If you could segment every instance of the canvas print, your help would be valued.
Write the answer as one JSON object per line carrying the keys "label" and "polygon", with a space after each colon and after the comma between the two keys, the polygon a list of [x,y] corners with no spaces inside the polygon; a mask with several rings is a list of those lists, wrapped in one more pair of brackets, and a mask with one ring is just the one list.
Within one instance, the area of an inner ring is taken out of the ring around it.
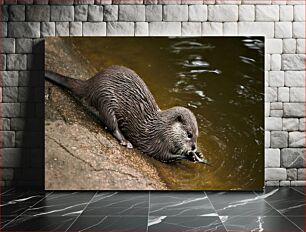
{"label": "canvas print", "polygon": [[50,190],[262,190],[264,183],[264,37],[83,37],[77,38],[59,37],[45,38],[45,189]]}

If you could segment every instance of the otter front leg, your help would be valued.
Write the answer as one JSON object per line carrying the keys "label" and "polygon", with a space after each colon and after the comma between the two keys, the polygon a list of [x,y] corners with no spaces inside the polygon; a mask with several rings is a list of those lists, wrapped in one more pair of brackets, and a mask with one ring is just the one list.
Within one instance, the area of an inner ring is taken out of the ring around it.
{"label": "otter front leg", "polygon": [[120,130],[117,127],[113,132],[114,137],[115,137],[119,140],[121,145],[126,146],[128,148],[133,148],[132,144],[127,140],[125,138],[122,134]]}
{"label": "otter front leg", "polygon": [[108,129],[112,132],[114,137],[118,140],[119,140],[120,144],[127,147],[128,148],[133,148],[132,144],[127,140],[125,138],[118,127],[118,124],[117,119],[114,113],[109,111],[105,112],[100,111],[99,113],[102,121],[104,122]]}

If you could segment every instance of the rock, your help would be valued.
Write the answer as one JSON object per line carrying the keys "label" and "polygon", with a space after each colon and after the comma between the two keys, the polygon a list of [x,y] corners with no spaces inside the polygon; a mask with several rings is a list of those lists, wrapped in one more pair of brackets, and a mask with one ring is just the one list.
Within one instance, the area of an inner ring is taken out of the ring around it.
{"label": "rock", "polygon": [[305,145],[305,132],[298,132],[294,131],[296,132],[289,132],[289,147],[304,147]]}
{"label": "rock", "polygon": [[270,116],[273,117],[282,117],[283,115],[283,110],[271,110],[270,112]]}
{"label": "rock", "polygon": [[238,29],[239,35],[249,35],[247,36],[254,35],[264,35],[268,38],[270,38],[274,37],[274,23],[272,22],[238,22]]}
{"label": "rock", "polygon": [[282,71],[270,71],[269,74],[269,85],[272,87],[280,87],[284,86],[284,72]]}
{"label": "rock", "polygon": [[16,53],[32,53],[32,49],[33,45],[32,39],[16,39]]}
{"label": "rock", "polygon": [[282,59],[283,61],[282,66],[284,70],[304,70],[305,68],[305,54],[284,54],[282,55]]}
{"label": "rock", "polygon": [[104,8],[104,21],[117,21],[118,19],[118,5],[105,5]]}
{"label": "rock", "polygon": [[136,22],[135,25],[135,36],[148,36],[149,34],[148,23],[146,22]]}
{"label": "rock", "polygon": [[26,38],[39,38],[40,36],[40,23],[38,22],[9,22],[8,25],[9,28],[8,33],[9,37]]}
{"label": "rock", "polygon": [[265,185],[266,187],[273,186],[279,186],[281,181],[265,181]]}
{"label": "rock", "polygon": [[[273,102],[277,101],[277,88],[267,87],[265,89],[265,102]],[[288,92],[289,94],[289,89]]]}
{"label": "rock", "polygon": [[281,55],[279,54],[272,54],[271,57],[270,62],[271,70],[281,70]]}
{"label": "rock", "polygon": [[290,90],[290,102],[304,102],[305,100],[305,87],[291,87]]}
{"label": "rock", "polygon": [[278,53],[278,54],[282,53],[283,48],[282,47],[282,40],[280,39],[266,39],[266,51],[264,52],[274,54],[274,53]]}
{"label": "rock", "polygon": [[190,5],[188,11],[189,9],[189,15],[188,13],[189,21],[201,21],[199,22],[206,21],[207,19],[207,6],[205,5]]}
{"label": "rock", "polygon": [[132,22],[108,22],[107,25],[106,32],[108,36],[134,36],[134,23]]}
{"label": "rock", "polygon": [[284,168],[266,168],[265,171],[265,180],[268,181],[273,181],[286,180],[287,176],[286,169]]}
{"label": "rock", "polygon": [[2,98],[3,102],[17,102],[18,96],[18,88],[16,87],[4,87],[2,90],[2,95],[3,93]]}
{"label": "rock", "polygon": [[51,7],[51,21],[74,21],[74,8],[73,6],[53,5]]}
{"label": "rock", "polygon": [[2,38],[2,45],[0,49],[0,52],[5,53],[15,53],[15,39],[13,38]]}
{"label": "rock", "polygon": [[18,103],[2,103],[3,111],[3,117],[11,117],[9,118],[15,117],[19,117],[20,115],[20,104]]}
{"label": "rock", "polygon": [[2,131],[3,139],[3,145],[1,145],[5,148],[14,148],[15,146],[15,132],[13,131]]}
{"label": "rock", "polygon": [[256,21],[279,21],[279,6],[277,5],[256,5],[255,13],[256,15]]}
{"label": "rock", "polygon": [[306,169],[305,168],[302,168],[298,169],[298,175],[297,173],[298,178],[296,179],[301,180],[306,180]]}
{"label": "rock", "polygon": [[298,39],[296,40],[297,42],[297,50],[296,48],[297,53],[302,54],[306,53],[305,52],[305,39]]}
{"label": "rock", "polygon": [[265,130],[282,130],[282,118],[274,117],[265,117]]}
{"label": "rock", "polygon": [[70,28],[69,33],[70,31],[70,36],[82,36],[82,22],[70,22]]}
{"label": "rock", "polygon": [[208,8],[208,20],[214,22],[234,21],[238,21],[238,6],[236,5],[209,5]]}
{"label": "rock", "polygon": [[142,2],[146,5],[153,4],[158,4],[158,0],[144,0],[144,2]]}
{"label": "rock", "polygon": [[145,9],[145,15],[146,13],[145,20],[150,22],[155,21],[162,21],[162,6],[160,5],[147,5]]}
{"label": "rock", "polygon": [[1,86],[18,86],[18,71],[3,71],[2,74],[2,81]]}
{"label": "rock", "polygon": [[9,17],[10,21],[25,21],[25,6],[23,5],[10,5],[9,8]]}
{"label": "rock", "polygon": [[293,21],[293,6],[287,5],[281,5],[280,8],[280,21]]}
{"label": "rock", "polygon": [[224,22],[223,25],[223,35],[227,35],[232,36],[237,35],[238,31],[238,24],[235,22]]}
{"label": "rock", "polygon": [[240,5],[239,8],[239,21],[255,21],[255,8],[254,10],[255,6],[253,5]]}
{"label": "rock", "polygon": [[97,21],[103,21],[103,6],[93,5],[89,5],[88,10],[88,21],[94,22]]}
{"label": "rock", "polygon": [[7,57],[7,69],[10,70],[26,70],[27,68],[27,56],[22,54],[8,54]]}
{"label": "rock", "polygon": [[286,71],[285,74],[285,86],[287,86],[294,87],[294,86],[298,87],[305,86],[305,72],[303,71]]}
{"label": "rock", "polygon": [[216,35],[222,35],[223,33],[223,27],[222,23],[212,22],[203,22],[202,25],[202,35],[207,35],[211,36]]}
{"label": "rock", "polygon": [[[94,133],[80,125],[76,124],[70,125],[59,121],[49,122],[46,128],[46,147],[49,147],[46,151],[46,189],[94,189],[98,190],[105,189],[153,189],[162,187],[150,180],[146,175],[135,168],[135,166],[130,164],[129,158],[124,155],[125,148],[117,149],[117,144],[115,140],[110,141],[99,133]],[[76,173],[79,176],[78,181],[74,181]],[[65,138],[61,138],[61,133],[65,133]],[[136,156],[136,154],[131,154]]]}
{"label": "rock", "polygon": [[285,148],[281,150],[281,165],[286,168],[304,168],[305,166],[305,158],[304,153],[305,155],[305,149],[301,148]]}
{"label": "rock", "polygon": [[278,149],[265,149],[265,167],[268,168],[276,168],[280,167],[280,150]]}
{"label": "rock", "polygon": [[295,5],[294,8],[294,14],[293,12],[294,17],[294,21],[305,21],[305,5]]}
{"label": "rock", "polygon": [[6,70],[7,68],[7,63],[6,59],[7,59],[5,54],[0,54],[0,70]]}
{"label": "rock", "polygon": [[287,180],[297,180],[297,169],[293,168],[291,169],[287,169]]}
{"label": "rock", "polygon": [[270,146],[270,131],[265,131],[265,148],[271,147]]}
{"label": "rock", "polygon": [[143,5],[119,5],[119,21],[145,21],[145,6]]}
{"label": "rock", "polygon": [[101,5],[112,4],[112,0],[95,0],[95,4]]}
{"label": "rock", "polygon": [[305,131],[305,123],[306,119],[305,118],[301,118],[299,121],[299,130],[301,131]]}
{"label": "rock", "polygon": [[106,23],[104,22],[84,22],[82,32],[83,30],[83,36],[105,36],[106,34]]}
{"label": "rock", "polygon": [[149,35],[152,36],[181,36],[181,23],[177,22],[150,22],[149,25]]}
{"label": "rock", "polygon": [[292,31],[293,38],[305,38],[305,22],[293,22]]}
{"label": "rock", "polygon": [[283,102],[288,102],[289,100],[289,88],[285,87],[281,87],[279,88],[278,89],[278,93],[277,100]]}
{"label": "rock", "polygon": [[91,5],[94,4],[95,0],[74,0],[74,4],[77,5],[89,5],[87,4]]}
{"label": "rock", "polygon": [[12,130],[16,130],[20,131],[25,130],[26,120],[23,118],[12,118],[11,121],[11,128]]}
{"label": "rock", "polygon": [[41,36],[44,37],[51,36],[55,36],[55,22],[42,22],[41,25]]}
{"label": "rock", "polygon": [[182,36],[201,36],[201,23],[199,22],[182,22]]}
{"label": "rock", "polygon": [[303,103],[284,103],[284,117],[304,117],[305,115],[305,104]]}
{"label": "rock", "polygon": [[166,21],[188,21],[188,6],[186,5],[165,5],[163,11],[163,20]]}
{"label": "rock", "polygon": [[267,54],[265,54],[265,71],[271,70],[270,69],[270,59],[271,55]]}
{"label": "rock", "polygon": [[306,181],[291,181],[290,185],[293,186],[306,186]]}
{"label": "rock", "polygon": [[112,3],[113,4],[117,4],[121,5],[125,4],[129,5],[138,4],[143,4],[143,0],[113,0]]}
{"label": "rock", "polygon": [[265,102],[264,104],[265,110],[265,117],[269,117],[270,115],[270,103]]}
{"label": "rock", "polygon": [[283,118],[283,130],[288,131],[294,131],[298,130],[299,126],[299,120],[296,118]]}
{"label": "rock", "polygon": [[294,39],[283,39],[283,53],[295,53],[296,49],[296,40]]}
{"label": "rock", "polygon": [[74,8],[74,20],[77,21],[87,21],[88,9],[88,5],[76,5]]}
{"label": "rock", "polygon": [[158,0],[158,3],[161,4],[167,5],[168,4],[181,4],[181,0]]}
{"label": "rock", "polygon": [[272,131],[271,134],[271,147],[274,148],[283,148],[288,147],[288,132],[282,131]]}
{"label": "rock", "polygon": [[280,186],[288,186],[286,187],[290,186],[290,181],[280,181]]}
{"label": "rock", "polygon": [[26,11],[27,21],[31,21],[44,22],[50,21],[50,6],[48,5],[30,5],[26,7]]}
{"label": "rock", "polygon": [[7,5],[2,5],[0,11],[1,9],[0,20],[0,21],[4,22],[8,21],[9,15],[8,10],[9,6]]}
{"label": "rock", "polygon": [[269,104],[272,106],[270,106],[271,110],[282,110],[283,108],[283,103],[281,102],[274,102]]}
{"label": "rock", "polygon": [[[63,5],[63,1],[61,0],[49,0],[49,4],[54,5]],[[65,5],[73,5],[74,1],[75,0],[65,0]]]}
{"label": "rock", "polygon": [[69,22],[56,22],[55,25],[55,35],[58,36],[69,36]]}
{"label": "rock", "polygon": [[20,167],[22,166],[21,161],[22,163],[22,157],[23,153],[21,148],[3,148],[1,149],[2,159],[2,167],[7,168],[11,168]]}

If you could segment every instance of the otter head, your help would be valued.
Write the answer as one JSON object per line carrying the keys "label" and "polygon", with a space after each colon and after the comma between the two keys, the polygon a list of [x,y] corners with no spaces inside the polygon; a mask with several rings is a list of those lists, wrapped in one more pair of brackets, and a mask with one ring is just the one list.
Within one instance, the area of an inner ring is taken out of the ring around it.
{"label": "otter head", "polygon": [[182,107],[174,107],[168,110],[171,117],[168,117],[168,126],[167,130],[169,130],[170,135],[168,135],[170,144],[171,153],[178,155],[187,156],[188,152],[197,150],[197,146],[198,128],[196,119],[194,115],[191,111],[186,108]]}

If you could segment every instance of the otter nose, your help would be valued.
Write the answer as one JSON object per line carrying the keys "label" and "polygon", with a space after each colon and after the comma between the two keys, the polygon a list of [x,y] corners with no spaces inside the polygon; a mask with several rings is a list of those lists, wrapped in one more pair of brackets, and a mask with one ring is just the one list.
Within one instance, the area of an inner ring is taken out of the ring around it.
{"label": "otter nose", "polygon": [[191,148],[192,150],[196,150],[196,148],[195,144],[192,144]]}

